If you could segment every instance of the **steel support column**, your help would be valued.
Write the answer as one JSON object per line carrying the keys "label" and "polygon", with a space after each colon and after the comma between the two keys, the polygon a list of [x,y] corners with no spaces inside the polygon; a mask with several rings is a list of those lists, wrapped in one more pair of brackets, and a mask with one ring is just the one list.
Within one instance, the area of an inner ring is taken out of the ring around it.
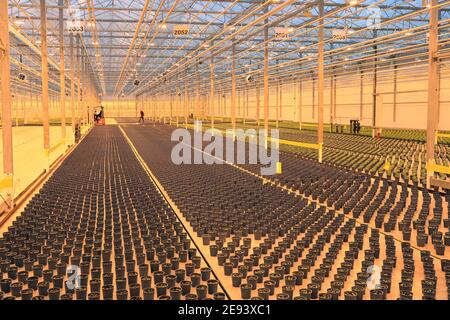
{"label": "steel support column", "polygon": [[[44,144],[44,148],[47,159],[49,156],[50,145],[49,124],[49,112],[48,77],[48,63],[47,40],[47,15],[46,0],[40,0],[40,11],[41,25],[40,29],[41,45],[41,70],[42,92],[42,102],[43,116]],[[48,160],[47,162],[47,168],[49,165]]]}
{"label": "steel support column", "polygon": [[321,164],[322,161],[323,151],[322,144],[323,146],[324,126],[323,118],[324,112],[324,41],[324,18],[323,20],[324,12],[324,0],[319,0],[319,19],[318,42],[318,143],[320,146],[319,151],[319,155],[318,159]]}
{"label": "steel support column", "polygon": [[75,68],[74,43],[73,35],[71,33],[70,38],[70,68],[71,90],[71,97],[70,101],[71,117],[72,139],[74,137],[75,129]]}
{"label": "steel support column", "polygon": [[[264,36],[264,67],[263,71],[264,91],[264,128],[266,137],[265,142],[267,148],[267,137],[269,133],[269,70],[268,72],[269,66],[269,53],[268,38],[269,30],[268,25],[269,19],[265,19]],[[269,7],[266,5],[264,13],[267,14]]]}
{"label": "steel support column", "polygon": [[215,114],[215,105],[214,101],[215,97],[214,92],[215,94],[215,87],[214,60],[213,56],[211,56],[210,73],[210,106],[211,126],[213,136],[214,134]]}
{"label": "steel support column", "polygon": [[0,43],[2,47],[0,48],[1,92],[2,118],[3,162],[3,171],[5,182],[5,189],[8,195],[9,205],[13,205],[12,201],[13,199],[13,175],[14,171],[13,164],[13,152],[12,129],[12,113],[11,109],[12,105],[11,94],[10,56],[9,24],[8,9],[8,1],[0,1]]}
{"label": "steel support column", "polygon": [[232,81],[231,102],[231,117],[232,127],[233,137],[233,141],[235,140],[236,124],[236,59],[235,55],[236,53],[236,49],[234,40],[233,38],[232,51]]}
{"label": "steel support column", "polygon": [[65,142],[66,136],[66,105],[65,82],[65,65],[64,42],[64,0],[59,0],[58,5],[60,6],[59,13],[59,33],[60,55],[60,96],[61,118],[61,137]]}
{"label": "steel support column", "polygon": [[439,79],[439,67],[437,55],[438,51],[438,7],[437,9],[438,0],[431,0],[429,30],[429,50],[428,59],[429,63],[428,70],[428,101],[427,124],[427,187],[430,187],[431,179],[434,175],[434,172],[430,166],[435,163],[435,159],[434,155],[435,151],[435,143],[438,119],[438,114],[439,94],[438,87]]}

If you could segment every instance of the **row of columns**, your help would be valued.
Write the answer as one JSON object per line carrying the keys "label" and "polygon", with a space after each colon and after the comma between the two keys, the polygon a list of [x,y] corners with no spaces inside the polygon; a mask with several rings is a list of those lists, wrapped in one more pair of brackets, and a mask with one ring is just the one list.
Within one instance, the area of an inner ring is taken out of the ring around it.
{"label": "row of columns", "polygon": [[[1,59],[0,63],[1,75],[1,89],[3,154],[3,177],[2,185],[12,197],[13,176],[14,172],[13,159],[12,116],[12,104],[10,62],[9,20],[8,11],[8,1],[0,1],[0,29]],[[87,75],[86,60],[82,61],[80,39],[77,37],[77,53],[74,52],[74,36],[70,35],[70,82],[70,103],[72,126],[73,133],[78,119],[85,118],[90,122],[90,117],[85,111],[81,115],[82,110],[87,110],[98,101],[93,87],[93,83]],[[49,75],[47,39],[47,9],[45,0],[40,0],[40,21],[41,55],[41,79],[42,83],[41,94],[41,100],[43,127],[43,145],[45,154],[48,159],[51,148],[50,133],[49,94]],[[64,0],[58,0],[59,6],[59,19],[60,83],[61,131],[62,142],[66,142],[66,87],[65,83],[66,77],[65,69],[64,16]],[[87,88],[81,97],[81,80],[82,76],[84,80],[83,86]]]}
{"label": "row of columns", "polygon": [[[427,163],[434,163],[434,152],[437,129],[439,93],[438,82],[438,60],[436,56],[438,49],[438,0],[431,0],[430,13],[430,28],[429,37],[428,104],[427,145]],[[318,22],[318,61],[317,77],[318,121],[317,142],[319,146],[319,162],[322,162],[322,147],[324,139],[324,70],[324,0],[318,0],[318,9],[319,13]],[[269,74],[268,19],[265,20],[264,37],[263,96],[263,110],[264,128],[267,133],[269,129]],[[236,85],[236,46],[233,40],[232,48],[231,67],[231,120],[233,132],[236,130]],[[377,59],[376,54],[378,50],[376,42],[373,47],[375,52],[373,72],[374,72],[373,91],[373,117],[373,135],[379,134],[377,119],[377,105],[381,103],[377,88]],[[336,118],[336,75],[331,75],[330,80],[331,91],[330,98],[330,123],[333,123]],[[214,64],[212,59],[210,70],[211,74],[210,95],[210,103],[212,128],[214,126],[214,95],[215,91],[214,74]],[[187,124],[188,120],[188,83],[185,83],[184,104],[185,123]],[[257,100],[256,117],[259,126],[260,123],[260,86],[256,85],[256,92]],[[297,101],[299,112],[298,116],[301,130],[301,89],[302,83],[300,80],[299,85],[300,98]],[[363,79],[365,74],[361,71],[360,82],[361,80],[361,105],[360,116],[362,116]],[[428,169],[428,182],[434,173]],[[266,6],[264,13],[268,13],[268,6]],[[377,36],[376,30],[374,30],[374,38]],[[397,76],[395,67],[394,73],[396,78]],[[197,99],[199,94],[197,86]],[[394,118],[396,117],[394,107]],[[278,119],[278,109],[277,111],[277,121]],[[281,91],[279,97],[281,100]]]}

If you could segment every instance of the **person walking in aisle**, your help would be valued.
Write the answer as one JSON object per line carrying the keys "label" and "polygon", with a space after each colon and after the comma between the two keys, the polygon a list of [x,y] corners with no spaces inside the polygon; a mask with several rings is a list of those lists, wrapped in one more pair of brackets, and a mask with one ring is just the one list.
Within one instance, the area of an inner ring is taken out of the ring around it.
{"label": "person walking in aisle", "polygon": [[144,114],[144,113],[141,109],[140,114],[139,123],[141,123],[141,120],[143,125],[145,123]]}

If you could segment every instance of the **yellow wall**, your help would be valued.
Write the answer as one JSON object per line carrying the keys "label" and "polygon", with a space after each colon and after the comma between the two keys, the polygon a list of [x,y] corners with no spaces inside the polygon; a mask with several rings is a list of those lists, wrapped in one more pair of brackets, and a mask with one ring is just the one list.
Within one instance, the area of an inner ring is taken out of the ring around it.
{"label": "yellow wall", "polygon": [[105,117],[137,117],[136,108],[136,101],[129,99],[113,99],[107,100],[107,99],[102,101],[102,106],[104,107]]}

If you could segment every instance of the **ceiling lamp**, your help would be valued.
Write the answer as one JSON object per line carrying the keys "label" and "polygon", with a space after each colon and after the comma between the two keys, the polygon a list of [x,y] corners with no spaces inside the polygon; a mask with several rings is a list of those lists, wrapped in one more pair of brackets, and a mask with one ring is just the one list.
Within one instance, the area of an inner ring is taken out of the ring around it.
{"label": "ceiling lamp", "polygon": [[359,1],[357,0],[349,0],[349,2],[348,2],[350,6],[354,6],[358,4]]}
{"label": "ceiling lamp", "polygon": [[163,23],[163,24],[160,25],[160,28],[163,29],[167,29],[167,25]]}

